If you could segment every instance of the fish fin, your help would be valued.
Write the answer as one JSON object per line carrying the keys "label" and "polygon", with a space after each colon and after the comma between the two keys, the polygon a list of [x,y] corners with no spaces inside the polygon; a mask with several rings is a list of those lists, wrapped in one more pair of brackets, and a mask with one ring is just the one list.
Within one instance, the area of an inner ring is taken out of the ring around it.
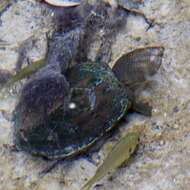
{"label": "fish fin", "polygon": [[40,69],[42,67],[43,67],[45,62],[44,59],[41,59],[32,63],[26,67],[17,72],[16,74],[10,77],[10,78],[5,85],[7,87],[13,85],[14,83],[19,81],[25,78],[30,76]]}

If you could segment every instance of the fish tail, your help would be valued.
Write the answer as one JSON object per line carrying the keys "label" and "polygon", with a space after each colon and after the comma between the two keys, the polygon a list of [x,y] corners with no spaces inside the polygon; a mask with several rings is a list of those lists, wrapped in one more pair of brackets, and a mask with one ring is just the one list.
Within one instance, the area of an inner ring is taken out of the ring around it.
{"label": "fish tail", "polygon": [[90,179],[81,189],[82,190],[90,190],[94,183],[94,178]]}

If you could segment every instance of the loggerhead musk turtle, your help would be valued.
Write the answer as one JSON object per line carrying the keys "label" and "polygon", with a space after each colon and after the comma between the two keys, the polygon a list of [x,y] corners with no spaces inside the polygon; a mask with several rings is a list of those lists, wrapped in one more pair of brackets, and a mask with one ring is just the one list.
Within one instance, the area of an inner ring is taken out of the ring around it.
{"label": "loggerhead musk turtle", "polygon": [[[149,47],[135,50],[120,57],[116,62],[112,69],[105,63],[98,59],[95,61],[79,59],[74,57],[84,52],[79,52],[91,35],[85,38],[85,31],[90,31],[85,29],[84,22],[85,18],[96,27],[105,27],[99,23],[102,19],[105,24],[104,12],[103,16],[96,14],[90,14],[81,21],[76,21],[77,16],[72,15],[65,23],[64,30],[59,28],[54,34],[50,43],[46,61],[46,66],[40,70],[24,85],[17,105],[14,114],[15,144],[19,150],[23,150],[32,154],[42,156],[51,159],[60,159],[70,157],[85,151],[94,144],[104,135],[113,128],[118,126],[120,119],[127,115],[129,110],[133,110],[147,115],[151,115],[151,107],[146,104],[136,102],[132,88],[133,84],[145,81],[145,76],[154,75],[160,67],[164,50],[163,47]],[[90,16],[99,18],[94,22],[89,21]],[[111,19],[108,13],[105,18]],[[71,14],[70,8],[67,13]],[[109,25],[108,29],[113,29]],[[72,63],[75,58],[75,64]],[[90,27],[87,23],[85,26]],[[115,27],[114,32],[117,32]]]}

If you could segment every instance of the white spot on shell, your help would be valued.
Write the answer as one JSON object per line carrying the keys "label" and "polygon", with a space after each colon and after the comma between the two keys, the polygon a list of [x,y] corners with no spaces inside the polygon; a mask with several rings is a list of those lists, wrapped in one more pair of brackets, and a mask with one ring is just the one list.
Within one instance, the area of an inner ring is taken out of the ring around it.
{"label": "white spot on shell", "polygon": [[69,104],[69,109],[75,109],[76,108],[76,104],[72,102],[72,103]]}

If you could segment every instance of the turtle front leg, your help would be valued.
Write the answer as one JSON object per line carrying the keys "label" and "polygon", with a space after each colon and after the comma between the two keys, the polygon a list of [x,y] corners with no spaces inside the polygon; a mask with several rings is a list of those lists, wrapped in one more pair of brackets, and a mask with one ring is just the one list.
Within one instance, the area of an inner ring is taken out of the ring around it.
{"label": "turtle front leg", "polygon": [[125,54],[118,59],[114,65],[113,69],[112,70],[120,81],[133,90],[144,84],[147,79],[155,74],[158,70],[159,69],[162,62],[162,58],[164,53],[164,48],[160,46],[156,47],[152,47],[140,48],[133,51],[129,53]]}
{"label": "turtle front leg", "polygon": [[132,111],[139,113],[145,116],[150,116],[148,117],[152,116],[152,108],[153,110],[152,106],[147,103],[134,101],[132,105]]}
{"label": "turtle front leg", "polygon": [[137,96],[150,82],[148,79],[156,73],[160,67],[162,60],[164,49],[163,47],[149,47],[145,48],[137,49],[120,57],[116,62],[112,70],[120,81],[126,85],[127,91],[131,100],[132,104],[132,110],[136,112],[140,113],[146,116],[151,116],[152,112],[152,107],[147,103],[139,102]]}

